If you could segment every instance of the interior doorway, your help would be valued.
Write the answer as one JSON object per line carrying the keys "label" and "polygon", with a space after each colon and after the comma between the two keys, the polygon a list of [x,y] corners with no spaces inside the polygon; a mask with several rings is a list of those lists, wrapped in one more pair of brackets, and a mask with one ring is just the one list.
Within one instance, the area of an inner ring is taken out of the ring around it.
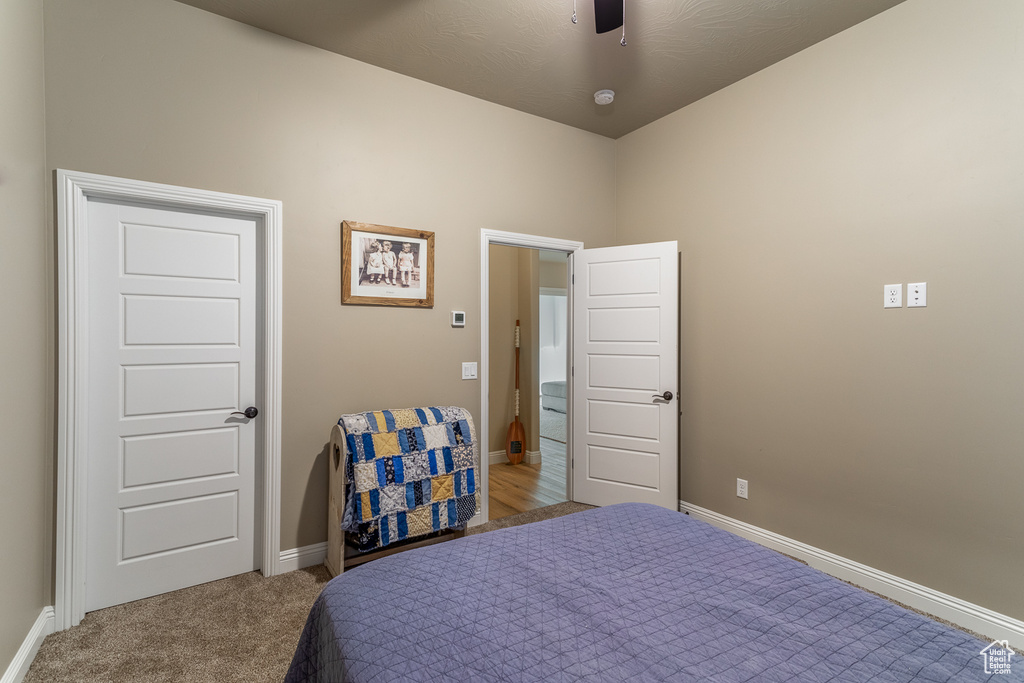
{"label": "interior doorway", "polygon": [[[568,255],[567,310],[569,375],[566,387],[567,463],[566,500],[600,506],[621,502],[650,502],[674,509],[678,507],[678,348],[679,254],[676,242],[583,249],[583,243],[486,229],[481,231],[481,416],[478,438],[483,453],[492,442],[492,420],[490,409],[490,247],[496,245],[557,251]],[[489,521],[489,457],[481,457],[479,484],[482,510],[470,522],[471,526]]]}
{"label": "interior doorway", "polygon": [[[489,520],[496,519],[567,501],[567,409],[568,321],[566,313],[566,295],[568,288],[568,253],[560,251],[492,244],[489,249],[489,317],[490,343],[488,347],[490,426],[487,448],[490,467],[488,480]],[[524,437],[520,462],[512,464],[505,447],[510,427],[516,418],[523,425]]]}
{"label": "interior doorway", "polygon": [[[165,470],[180,463],[164,456],[174,427],[185,430],[189,448],[213,432],[215,440],[244,421],[229,414],[247,403],[226,404],[225,393],[199,397],[218,405],[153,405],[145,402],[178,399],[196,383],[195,374],[174,385],[181,390],[173,394],[152,384],[166,367],[235,372],[232,340],[216,339],[220,344],[189,344],[194,328],[172,322],[195,312],[188,303],[208,304],[228,300],[225,306],[236,307],[227,292],[214,296],[204,288],[175,293],[156,289],[111,294],[115,307],[100,312],[90,296],[89,273],[98,266],[90,252],[98,225],[90,208],[107,203],[193,215],[242,220],[255,242],[247,257],[211,260],[211,241],[233,249],[236,236],[212,229],[201,249],[179,243],[181,238],[204,238],[193,226],[156,226],[147,216],[119,219],[113,234],[120,260],[113,264],[114,278],[129,277],[148,283],[173,281],[228,283],[225,273],[167,272],[168,255],[203,253],[204,259],[178,259],[177,265],[187,269],[218,267],[240,268],[235,280],[248,276],[256,285],[255,296],[239,296],[237,307],[256,306],[247,319],[255,319],[255,386],[236,396],[259,404],[259,419],[252,422],[254,510],[246,516],[247,533],[253,536],[243,570],[259,567],[266,576],[278,574],[280,561],[281,363],[281,202],[71,171],[57,170],[58,364],[55,617],[57,631],[78,624],[86,614],[88,585],[87,562],[95,540],[87,530],[90,518],[89,478],[96,466],[87,437],[99,406],[92,404],[93,391],[109,378],[98,377],[88,330],[104,323],[130,326],[115,333],[115,348],[152,353],[130,371],[150,373],[125,379],[126,370],[114,370],[114,413],[142,425],[141,415],[182,415],[181,424],[156,428],[150,433],[115,434],[114,487],[150,492],[155,484],[181,477],[209,486],[232,475],[222,469],[196,473]],[[205,534],[208,509],[158,532],[160,539],[174,532],[179,547],[221,543],[222,539],[187,538],[187,533]],[[224,356],[213,360],[158,357],[154,354],[191,347],[215,346]],[[200,333],[229,335],[219,308]],[[191,497],[217,502],[236,496],[230,491],[188,492]],[[175,550],[136,545],[134,561]],[[218,415],[225,424],[197,425],[185,422],[199,414]],[[145,513],[170,507],[154,501],[140,501],[133,509]],[[150,534],[140,532],[134,537],[140,544],[149,542]],[[151,382],[149,390],[138,393],[140,378]],[[179,439],[175,453],[192,453]],[[117,529],[124,545],[124,514]],[[130,469],[145,460],[154,467]],[[124,241],[134,245],[125,252]]]}
{"label": "interior doorway", "polygon": [[[564,379],[569,360],[571,307],[568,303],[571,286],[568,257],[584,247],[580,242],[498,231],[481,230],[481,416],[478,437],[481,443],[480,487],[482,511],[471,523],[475,524],[572,499],[572,482],[567,461],[572,431],[571,388]],[[506,455],[505,444],[509,424],[514,420],[515,324],[520,321],[520,419],[526,431],[521,464],[511,465]],[[564,410],[551,410],[559,401],[548,399],[544,408],[544,389],[553,394],[564,394]],[[543,285],[543,296],[561,297],[561,307],[541,298]]]}

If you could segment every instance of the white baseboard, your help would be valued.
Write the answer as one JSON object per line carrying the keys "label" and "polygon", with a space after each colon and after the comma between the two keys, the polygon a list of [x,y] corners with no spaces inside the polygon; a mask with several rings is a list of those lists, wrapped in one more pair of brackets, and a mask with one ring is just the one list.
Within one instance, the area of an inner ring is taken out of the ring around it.
{"label": "white baseboard", "polygon": [[[492,451],[488,453],[488,459],[490,464],[499,464],[508,461],[505,450],[500,451]],[[530,451],[525,451],[523,461],[529,464],[536,464],[541,462],[541,451]]]}
{"label": "white baseboard", "polygon": [[327,550],[327,543],[323,542],[298,548],[281,551],[279,558],[278,569],[281,574],[293,571],[323,563],[326,558]]}
{"label": "white baseboard", "polygon": [[1016,647],[1024,647],[1024,622],[989,609],[940,592],[806,544],[680,500],[679,505],[680,511],[770,548],[804,561],[809,565],[828,574],[983,635],[990,640],[1007,640]]}
{"label": "white baseboard", "polygon": [[52,606],[44,607],[3,675],[0,679],[0,683],[21,683],[28,671],[45,637],[54,632],[55,624],[55,612]]}

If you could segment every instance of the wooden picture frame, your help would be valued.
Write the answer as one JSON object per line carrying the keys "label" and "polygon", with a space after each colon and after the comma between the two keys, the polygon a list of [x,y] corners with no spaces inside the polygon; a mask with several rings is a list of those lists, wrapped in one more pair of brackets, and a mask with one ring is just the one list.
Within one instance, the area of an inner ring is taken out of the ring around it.
{"label": "wooden picture frame", "polygon": [[351,221],[342,221],[342,304],[378,305],[432,308],[434,303],[434,233],[416,230]]}

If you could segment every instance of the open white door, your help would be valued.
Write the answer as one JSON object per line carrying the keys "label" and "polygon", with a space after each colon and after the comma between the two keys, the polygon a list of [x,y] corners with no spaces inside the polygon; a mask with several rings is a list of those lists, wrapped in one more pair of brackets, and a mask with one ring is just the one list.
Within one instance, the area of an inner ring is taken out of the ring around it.
{"label": "open white door", "polygon": [[623,502],[645,502],[678,509],[678,243],[671,242],[580,250],[574,256],[572,381],[573,421],[573,500],[599,506]]}

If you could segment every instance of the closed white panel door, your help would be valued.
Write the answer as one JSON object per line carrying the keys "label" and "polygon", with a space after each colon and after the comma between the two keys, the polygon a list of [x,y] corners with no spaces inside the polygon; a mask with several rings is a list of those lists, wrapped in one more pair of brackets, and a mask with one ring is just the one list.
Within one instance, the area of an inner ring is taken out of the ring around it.
{"label": "closed white panel door", "polygon": [[583,250],[574,255],[573,346],[573,499],[596,506],[625,502],[647,502],[678,509],[678,279],[677,242],[672,242]]}
{"label": "closed white panel door", "polygon": [[255,420],[231,413],[255,404],[256,225],[250,220],[90,200],[87,231],[89,382],[87,477],[86,611],[93,610],[253,570],[256,564],[254,557]]}

